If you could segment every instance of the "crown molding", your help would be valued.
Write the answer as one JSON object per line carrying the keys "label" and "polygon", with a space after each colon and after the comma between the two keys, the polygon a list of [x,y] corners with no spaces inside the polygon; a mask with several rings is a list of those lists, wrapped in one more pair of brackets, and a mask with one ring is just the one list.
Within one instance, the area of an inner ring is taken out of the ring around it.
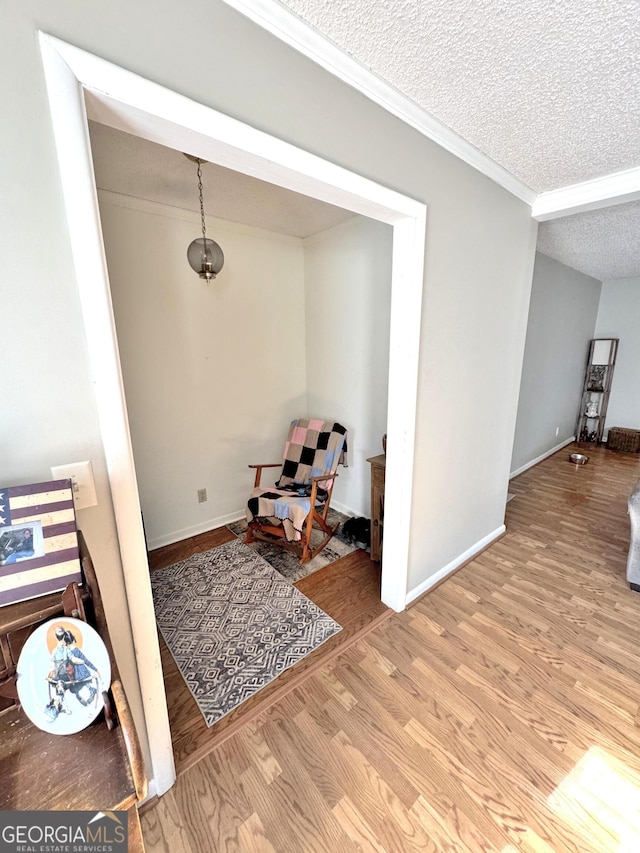
{"label": "crown molding", "polygon": [[348,55],[292,12],[273,0],[224,0],[225,3],[371,100],[437,144],[480,172],[529,205],[533,204],[537,196],[536,192],[469,142],[418,106],[411,100]]}
{"label": "crown molding", "polygon": [[546,221],[585,211],[599,209],[640,199],[640,166],[631,169],[618,172],[558,189],[540,193],[532,206],[532,217],[539,221]]}

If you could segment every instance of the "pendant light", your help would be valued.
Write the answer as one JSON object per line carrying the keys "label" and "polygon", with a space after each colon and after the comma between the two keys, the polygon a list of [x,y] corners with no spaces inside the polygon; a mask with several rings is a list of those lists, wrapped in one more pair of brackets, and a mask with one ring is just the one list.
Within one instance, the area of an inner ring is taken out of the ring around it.
{"label": "pendant light", "polygon": [[207,161],[185,154],[188,159],[197,164],[197,172],[202,232],[202,236],[192,241],[187,250],[187,259],[193,270],[198,273],[199,277],[209,283],[222,269],[224,262],[224,255],[220,246],[214,241],[206,236],[206,228],[203,195],[202,174],[201,165]]}

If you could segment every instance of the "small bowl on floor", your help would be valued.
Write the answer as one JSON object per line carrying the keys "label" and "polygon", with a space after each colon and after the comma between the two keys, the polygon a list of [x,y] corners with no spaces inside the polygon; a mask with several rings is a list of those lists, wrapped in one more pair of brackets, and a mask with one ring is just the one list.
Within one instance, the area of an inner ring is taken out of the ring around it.
{"label": "small bowl on floor", "polygon": [[585,465],[589,461],[589,457],[585,455],[578,453],[571,453],[569,459],[570,461],[576,465]]}

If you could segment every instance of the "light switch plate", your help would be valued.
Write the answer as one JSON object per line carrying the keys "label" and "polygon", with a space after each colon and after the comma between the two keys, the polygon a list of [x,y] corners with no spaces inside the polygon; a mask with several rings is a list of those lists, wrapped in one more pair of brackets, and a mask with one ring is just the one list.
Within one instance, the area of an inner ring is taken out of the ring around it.
{"label": "light switch plate", "polygon": [[84,462],[72,463],[51,467],[51,471],[53,479],[71,479],[75,509],[77,510],[86,508],[97,505],[97,497],[91,463],[89,460]]}

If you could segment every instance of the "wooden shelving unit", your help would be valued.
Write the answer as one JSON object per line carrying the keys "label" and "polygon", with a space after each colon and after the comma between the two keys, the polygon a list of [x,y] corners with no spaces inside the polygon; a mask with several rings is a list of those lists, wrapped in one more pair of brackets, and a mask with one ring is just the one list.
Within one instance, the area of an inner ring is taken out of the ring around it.
{"label": "wooden shelving unit", "polygon": [[618,347],[619,339],[598,338],[590,341],[576,430],[577,440],[582,443],[602,443],[607,410]]}

